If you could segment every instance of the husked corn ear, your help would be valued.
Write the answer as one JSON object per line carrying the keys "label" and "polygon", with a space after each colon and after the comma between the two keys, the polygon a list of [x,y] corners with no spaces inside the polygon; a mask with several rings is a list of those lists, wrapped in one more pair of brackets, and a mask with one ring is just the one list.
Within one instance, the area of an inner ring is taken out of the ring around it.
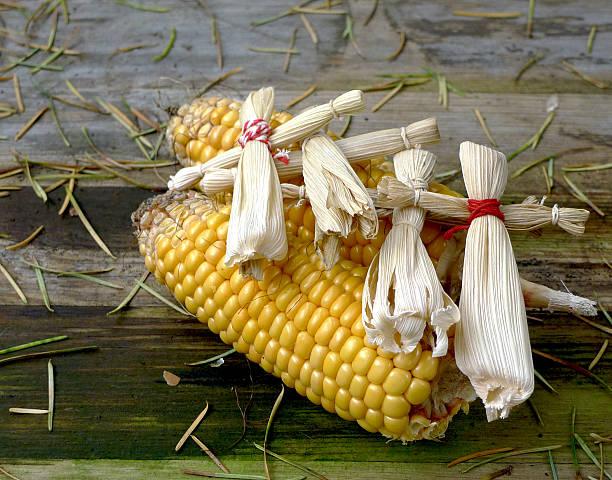
{"label": "husked corn ear", "polygon": [[[330,270],[325,270],[314,249],[314,217],[310,205],[285,202],[285,218],[290,250],[285,260],[267,263],[261,281],[241,276],[237,268],[226,268],[223,261],[231,203],[211,204],[204,196],[192,191],[165,194],[146,202],[135,215],[141,254],[145,257],[145,264],[159,282],[166,285],[180,302],[224,341],[315,403],[345,419],[357,421],[364,429],[406,441],[439,436],[444,432],[450,419],[462,408],[467,409],[465,381],[456,368],[450,348],[446,358],[433,358],[427,335],[412,353],[395,355],[386,353],[367,342],[361,318],[361,298],[367,269],[391,226],[389,220],[382,218],[378,236],[369,241],[356,232],[343,240],[341,260]],[[427,222],[421,234],[434,261],[441,255],[444,244],[440,227]],[[377,180],[386,172],[379,168],[357,167],[358,175]]]}
{"label": "husked corn ear", "polygon": [[[170,152],[175,155],[183,166],[190,166],[194,164],[204,163],[213,158],[217,155],[236,146],[241,130],[239,114],[242,103],[229,98],[209,97],[202,97],[194,100],[189,104],[185,104],[179,108],[177,114],[172,116],[168,124],[166,136]],[[287,112],[274,112],[270,122],[271,127],[274,128],[293,117]]]}

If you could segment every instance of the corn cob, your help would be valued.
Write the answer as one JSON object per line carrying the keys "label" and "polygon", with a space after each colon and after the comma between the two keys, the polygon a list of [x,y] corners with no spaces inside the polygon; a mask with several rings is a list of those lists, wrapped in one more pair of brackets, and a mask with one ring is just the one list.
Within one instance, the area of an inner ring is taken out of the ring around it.
{"label": "corn cob", "polygon": [[[281,261],[267,263],[262,281],[241,276],[236,268],[225,268],[224,258],[230,208],[229,195],[214,204],[194,191],[163,194],[144,204],[134,217],[138,232],[139,246],[147,267],[161,284],[165,284],[185,307],[224,341],[315,403],[347,420],[355,420],[366,430],[406,441],[437,437],[444,432],[450,419],[474,397],[468,382],[456,369],[451,352],[442,359],[433,358],[427,334],[415,351],[409,354],[388,355],[367,342],[361,320],[361,295],[368,266],[378,251],[391,224],[382,218],[378,237],[368,241],[357,232],[343,240],[340,262],[327,272],[314,251],[314,217],[310,206],[285,201],[285,216],[289,247],[288,256]],[[421,235],[434,262],[440,256],[446,244],[438,225],[426,223]],[[382,176],[390,174],[382,168],[357,166],[356,171],[365,185],[374,187]]]}
{"label": "corn cob", "polygon": [[[190,166],[195,164],[204,163],[221,153],[237,145],[237,141],[241,131],[239,116],[241,102],[229,98],[209,97],[196,98],[192,103],[181,106],[178,110],[176,115],[172,116],[168,124],[166,136],[170,152],[175,155],[183,166]],[[292,115],[287,112],[274,112],[269,125],[274,128],[290,119]]]}

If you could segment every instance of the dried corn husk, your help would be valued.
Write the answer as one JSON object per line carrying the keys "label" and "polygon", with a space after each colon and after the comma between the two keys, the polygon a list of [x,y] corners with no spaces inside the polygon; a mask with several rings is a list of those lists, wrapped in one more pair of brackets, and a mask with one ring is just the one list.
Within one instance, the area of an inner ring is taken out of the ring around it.
{"label": "dried corn husk", "polygon": [[[551,208],[540,204],[533,197],[529,197],[521,204],[502,205],[500,209],[505,217],[504,224],[508,230],[528,231],[540,229],[548,224],[557,225],[565,231],[573,235],[583,234],[589,214],[588,210],[573,208],[561,208],[555,205]],[[417,204],[427,210],[430,218],[450,224],[458,224],[465,223],[470,215],[467,205],[467,198],[453,197],[447,195],[431,192],[420,192]],[[379,195],[376,206],[385,208],[400,207],[414,204],[415,198],[415,190],[413,186],[403,183],[392,177],[383,177],[378,186]]]}
{"label": "dried corn husk", "polygon": [[[337,117],[357,113],[365,107],[363,91],[353,90],[339,96],[325,104],[313,107],[301,113],[285,123],[277,127],[269,137],[271,148],[282,148],[300,140],[319,130]],[[187,189],[202,179],[206,172],[210,170],[235,167],[240,159],[242,149],[238,146],[220,154],[210,161],[203,164],[184,168],[171,178],[168,184],[170,190],[180,190]]]}
{"label": "dried corn husk", "polygon": [[[232,205],[228,229],[225,264],[229,267],[239,264],[241,273],[262,279],[264,259],[273,260],[281,260],[286,254],[288,249],[284,218],[282,193],[280,183],[268,145],[259,141],[248,141],[244,146],[237,169],[233,192]],[[274,103],[274,89],[267,87],[251,93],[243,105],[240,114],[240,120],[243,126],[246,121],[260,118],[268,122],[272,114]]]}
{"label": "dried corn husk", "polygon": [[[523,402],[531,395],[534,385],[534,375],[525,308],[518,271],[508,233],[502,221],[491,215],[476,218],[470,225],[466,239],[460,306],[461,322],[456,325],[455,350],[457,365],[470,380],[478,396],[483,400],[489,421],[507,417],[511,408]],[[460,157],[465,185],[470,198],[480,200],[501,197],[507,181],[507,162],[503,154],[489,148],[469,142],[463,142],[460,146]]]}
{"label": "dried corn husk", "polygon": [[378,232],[378,221],[373,203],[365,187],[336,144],[325,134],[318,134],[303,141],[302,148],[303,174],[306,190],[315,218],[315,247],[327,270],[338,261],[341,237],[347,237],[355,226],[365,238],[373,238]]}
{"label": "dried corn husk", "polygon": [[[362,318],[369,341],[388,352],[396,353],[403,352],[408,353],[414,350],[423,336],[424,330],[428,322],[437,333],[432,356],[437,357],[446,355],[448,348],[447,329],[459,320],[459,309],[444,291],[420,235],[424,223],[426,211],[419,207],[410,206],[394,209],[392,220],[393,226],[385,239],[379,253],[370,266],[366,277],[363,295]],[[400,151],[394,158],[395,174],[400,181],[410,181],[418,193],[426,190],[432,177],[435,164],[435,155],[420,149]]]}
{"label": "dried corn husk", "polygon": [[534,308],[545,308],[551,311],[558,311],[589,316],[597,316],[596,302],[589,299],[566,292],[554,290],[545,286],[521,279],[521,283],[524,299],[527,306]]}
{"label": "dried corn husk", "polygon": [[[429,118],[401,128],[388,129],[355,136],[335,142],[342,153],[350,163],[354,163],[380,156],[392,155],[404,149],[413,147],[418,144],[423,145],[437,142],[440,138],[436,118]],[[302,175],[303,166],[302,151],[290,151],[289,156],[289,164],[276,162],[276,167],[281,180],[285,180],[298,177]],[[233,182],[227,180],[221,183],[219,176],[215,174],[214,182],[209,181],[209,174],[215,170],[209,168],[205,172],[199,185],[201,190],[209,195],[231,190]],[[228,164],[223,167],[228,168],[236,165]]]}

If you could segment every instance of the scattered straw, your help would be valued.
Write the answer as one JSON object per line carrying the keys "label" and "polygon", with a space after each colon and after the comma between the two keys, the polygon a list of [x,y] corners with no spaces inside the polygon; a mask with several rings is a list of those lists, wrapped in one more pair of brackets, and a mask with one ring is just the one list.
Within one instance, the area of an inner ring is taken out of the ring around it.
{"label": "scattered straw", "polygon": [[50,97],[49,102],[49,109],[51,113],[54,122],[57,128],[59,134],[62,140],[66,147],[71,147],[71,144],[66,135],[61,125],[53,100]]}
{"label": "scattered straw", "polygon": [[605,213],[593,202],[590,199],[567,175],[563,172],[562,176],[569,188],[571,193],[574,197],[590,206],[596,213],[602,217],[605,217]]}
{"label": "scattered straw", "polygon": [[184,365],[189,366],[199,366],[214,363],[221,359],[222,359],[236,352],[236,348],[234,348],[227,350],[227,351],[204,360],[192,363],[187,363]]}
{"label": "scattered straw", "polygon": [[105,287],[116,289],[123,289],[123,287],[119,285],[103,280],[93,276],[92,275],[103,273],[107,273],[113,270],[112,267],[99,270],[89,271],[64,271],[41,266],[22,259],[23,262],[28,265],[41,271],[54,274],[58,276],[71,277],[82,279],[98,284]]}
{"label": "scattered straw", "polygon": [[313,44],[317,45],[319,41],[317,33],[314,27],[306,15],[302,14],[300,14],[300,18],[304,26],[310,37]]}
{"label": "scattered straw", "polygon": [[50,108],[46,106],[41,109],[31,118],[24,125],[16,134],[14,140],[17,141],[21,139],[33,126]]}
{"label": "scattered straw", "polygon": [[49,51],[53,48],[57,32],[57,26],[59,14],[60,13],[56,10],[53,16],[51,29],[48,40],[47,45],[45,51]]}
{"label": "scattered straw", "polygon": [[514,12],[516,11],[508,12],[494,12],[476,11],[472,11],[456,10],[452,12],[454,16],[467,17],[487,18],[492,19],[508,19],[519,18],[523,14],[520,12]]}
{"label": "scattered straw", "polygon": [[47,357],[64,355],[68,354],[86,352],[98,350],[99,346],[91,345],[93,346],[88,346],[69,348],[67,349],[39,352],[14,356],[8,358],[0,359],[0,365],[22,361]]}
{"label": "scattered straw", "polygon": [[520,450],[516,450],[509,452],[500,454],[477,463],[471,465],[461,472],[466,473],[474,469],[486,464],[502,459],[510,457],[523,455],[533,453],[545,452],[549,450],[555,450],[563,447],[564,445],[558,444],[560,445],[554,445],[542,447],[532,448]]}
{"label": "scattered straw", "polygon": [[48,294],[44,277],[42,270],[39,266],[37,261],[34,258],[31,265],[34,270],[36,277],[37,283],[42,296],[43,302],[46,308],[50,312],[54,312],[54,311],[50,304],[50,300]]}
{"label": "scattered straw", "polygon": [[21,91],[20,85],[19,78],[17,74],[13,74],[13,85],[16,101],[17,106],[17,110],[20,114],[21,113],[25,112],[25,107]]}
{"label": "scattered straw", "polygon": [[535,0],[529,0],[528,16],[527,20],[526,33],[528,38],[532,38],[533,36],[533,28],[535,13]]}
{"label": "scattered straw", "polygon": [[174,387],[178,385],[180,383],[181,379],[180,377],[171,372],[164,370],[162,375],[167,385]]}
{"label": "scattered straw", "polygon": [[38,236],[44,229],[44,224],[38,227],[24,239],[18,242],[5,247],[6,250],[10,250],[12,251],[17,250],[26,246]]}
{"label": "scattered straw", "polygon": [[131,301],[136,295],[141,288],[140,284],[145,282],[150,273],[151,272],[145,271],[128,294],[113,310],[107,312],[107,316],[111,315],[123,309],[128,306]]}
{"label": "scattered straw", "polygon": [[259,450],[275,458],[304,472],[321,480],[328,480],[327,477],[322,475],[308,467],[298,464],[289,460],[285,457],[270,450],[254,442],[254,446]]}
{"label": "scattered straw", "polygon": [[159,62],[165,59],[169,54],[173,48],[175,43],[177,33],[175,27],[173,27],[170,34],[170,37],[166,46],[162,52],[158,55],[154,57],[153,56],[153,61],[158,62]]}
{"label": "scattered straw", "polygon": [[113,258],[116,258],[98,234],[85,215],[73,194],[67,186],[65,189],[66,195],[69,199],[71,205],[84,226],[90,235],[102,250],[108,255]]}
{"label": "scattered straw", "polygon": [[507,452],[515,450],[515,448],[511,447],[500,447],[502,448],[489,449],[472,453],[459,457],[452,461],[447,464],[447,467],[450,468],[456,465],[473,459],[491,455]]}
{"label": "scattered straw", "polygon": [[540,54],[530,57],[527,62],[520,68],[514,79],[514,83],[518,83],[525,72],[537,63],[544,58],[544,55]]}
{"label": "scattered straw", "polygon": [[224,73],[210,82],[199,90],[197,92],[193,97],[199,97],[203,95],[212,88],[225,80],[231,76],[232,76],[243,71],[243,67],[237,67]]}
{"label": "scattered straw", "polygon": [[190,437],[200,448],[215,464],[223,473],[229,474],[230,472],[228,469],[214,453],[198,438],[194,435],[190,435]]}
{"label": "scattered straw", "polygon": [[597,26],[593,25],[590,30],[587,42],[587,53],[590,54],[592,53],[594,41],[597,33]]}
{"label": "scattered straw", "polygon": [[[256,27],[270,23],[291,15],[295,14],[295,7],[292,7],[284,11],[279,14],[264,19],[258,20],[251,22],[251,25]],[[314,0],[307,0],[301,3],[296,7],[303,7],[311,3]]]}
{"label": "scattered straw", "polygon": [[577,443],[592,462],[595,466],[602,470],[605,476],[612,480],[612,476],[607,471],[603,470],[603,464],[599,462],[599,461],[592,451],[590,449],[584,440],[579,434],[574,432],[573,435]]}
{"label": "scattered straw", "polygon": [[603,343],[595,357],[591,362],[588,367],[588,370],[592,370],[598,363],[605,353],[607,349],[609,342],[606,338]]}
{"label": "scattered straw", "polygon": [[[72,174],[68,181],[67,190],[73,195],[76,179],[75,177],[78,170],[74,169]],[[64,198],[63,202],[58,211],[58,215],[63,215],[67,208],[70,202],[69,201],[70,197],[67,193]]]}
{"label": "scattered straw", "polygon": [[162,7],[152,6],[144,4],[134,2],[127,0],[115,0],[116,4],[128,7],[136,10],[153,13],[166,13],[171,11],[171,9],[167,7]]}
{"label": "scattered straw", "polygon": [[193,432],[199,425],[205,416],[207,412],[209,407],[208,402],[206,402],[206,406],[200,413],[185,432],[175,447],[175,451],[177,452],[181,450],[187,440]]}
{"label": "scattered straw", "polygon": [[22,414],[43,415],[48,415],[50,410],[46,409],[23,408],[19,407],[12,407],[10,408],[9,409],[9,413],[16,414]]}
{"label": "scattered straw", "polygon": [[14,279],[2,264],[0,262],[0,271],[5,277],[11,286],[19,297],[23,304],[29,304],[26,297],[22,290]]}
{"label": "scattered straw", "polygon": [[[61,57],[64,53],[64,49],[60,48],[59,50],[54,52],[48,57],[40,64],[32,66],[31,73],[33,75],[37,73],[41,70],[54,70],[59,71],[63,70],[63,67],[57,67],[50,65],[54,62]],[[30,66],[24,63],[23,63],[21,64],[25,66]]]}
{"label": "scattered straw", "polygon": [[286,104],[285,108],[288,109],[296,105],[304,100],[314,93],[317,90],[318,86],[317,84],[313,84],[305,91],[301,94],[297,96],[292,99]]}
{"label": "scattered straw", "polygon": [[49,398],[48,405],[48,431],[52,433],[53,427],[54,410],[55,400],[55,394],[54,371],[52,362],[49,358],[48,363],[48,394]]}
{"label": "scattered straw", "polygon": [[193,317],[194,315],[189,312],[181,306],[174,303],[164,297],[159,293],[153,289],[143,282],[139,281],[138,283],[141,288],[162,302],[169,307],[180,313],[184,315]]}
{"label": "scattered straw", "polygon": [[492,146],[497,148],[498,146],[491,133],[488,127],[484,118],[479,110],[480,109],[475,108],[474,113],[482,129],[489,141]]}
{"label": "scattered straw", "polygon": [[22,157],[15,155],[15,160],[20,162],[20,158],[22,158],[24,167],[24,172],[28,181],[29,181],[36,196],[42,200],[45,204],[47,202],[48,198],[46,193],[39,183],[31,175],[29,164],[29,158],[25,155]]}
{"label": "scattered straw", "polygon": [[524,144],[516,150],[507,156],[507,161],[509,162],[526,150],[530,148],[533,150],[537,147],[541,140],[544,134],[556,116],[556,112],[554,110],[549,112],[543,123],[536,133]]}
{"label": "scattered straw", "polygon": [[288,48],[283,67],[283,72],[286,73],[289,71],[290,64],[292,56],[290,52],[294,49],[297,37],[298,28],[295,28],[292,33],[289,43]]}
{"label": "scattered straw", "polygon": [[610,87],[608,83],[590,76],[586,74],[573,65],[568,62],[564,60],[561,64],[566,71],[572,73],[580,78],[584,81],[600,89],[606,89]]}
{"label": "scattered straw", "polygon": [[404,82],[398,82],[397,85],[378,102],[373,106],[371,111],[374,112],[378,111],[381,108],[388,102],[404,88]]}
{"label": "scattered straw", "polygon": [[263,449],[264,469],[265,474],[267,479],[271,480],[270,474],[267,462],[267,446],[268,436],[272,426],[273,420],[279,408],[283,398],[284,394],[284,385],[281,385],[281,391],[277,397],[274,404],[269,417],[266,427],[264,437]]}
{"label": "scattered straw", "polygon": [[386,61],[392,61],[398,58],[399,56],[403,51],[405,47],[407,39],[406,34],[404,31],[400,31],[402,32],[399,32],[399,44],[395,51],[384,59],[388,60]]}
{"label": "scattered straw", "polygon": [[35,341],[7,348],[0,350],[0,355],[31,348],[50,343],[61,341],[68,339],[69,336],[63,335],[61,336],[57,336]]}

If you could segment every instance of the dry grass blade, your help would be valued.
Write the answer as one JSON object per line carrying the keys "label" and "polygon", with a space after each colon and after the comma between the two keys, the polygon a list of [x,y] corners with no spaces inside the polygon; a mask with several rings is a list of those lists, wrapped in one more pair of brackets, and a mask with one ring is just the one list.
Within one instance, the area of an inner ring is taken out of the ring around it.
{"label": "dry grass blade", "polygon": [[259,450],[289,465],[321,480],[329,480],[325,476],[315,471],[308,467],[303,466],[289,460],[285,457],[270,450],[256,443],[252,444]]}
{"label": "dry grass blade", "polygon": [[300,54],[299,50],[295,49],[280,48],[270,47],[249,47],[249,50],[258,53],[284,54]]}
{"label": "dry grass blade", "polygon": [[84,226],[90,235],[102,250],[108,255],[113,258],[117,258],[110,250],[88,220],[81,208],[73,194],[67,186],[65,189],[66,195],[69,199],[69,201]]}
{"label": "dry grass blade", "polygon": [[379,4],[379,0],[373,0],[373,4],[372,8],[369,13],[365,19],[363,23],[364,26],[367,26],[374,17],[376,13]]}
{"label": "dry grass blade", "polygon": [[345,10],[328,10],[312,8],[300,7],[296,7],[292,9],[294,13],[318,14],[325,15],[346,15],[349,13]]}
{"label": "dry grass blade", "polygon": [[34,48],[24,56],[12,63],[4,66],[0,67],[0,72],[8,72],[10,71],[41,51],[41,48],[35,47],[37,48]]}
{"label": "dry grass blade", "polygon": [[56,10],[53,16],[51,29],[48,40],[47,45],[45,51],[49,51],[53,48],[57,32],[57,25],[59,16],[59,12]]}
{"label": "dry grass blade", "polygon": [[390,61],[392,61],[398,58],[399,56],[403,51],[405,47],[407,39],[406,34],[404,31],[400,31],[402,32],[399,32],[399,44],[395,51],[391,54],[385,58],[385,60]]}
{"label": "dry grass blade", "polygon": [[200,448],[215,464],[222,472],[227,473],[231,473],[227,468],[215,454],[202,442],[199,438],[192,434],[190,437]]}
{"label": "dry grass blade", "polygon": [[612,476],[607,471],[603,470],[603,466],[579,434],[574,432],[573,435],[577,443],[594,465],[600,469],[608,479],[612,480]]}
{"label": "dry grass blade", "polygon": [[481,476],[481,480],[493,480],[499,478],[503,476],[511,476],[513,470],[513,466],[512,465],[508,465],[508,466],[496,471],[482,477]]}
{"label": "dry grass blade", "polygon": [[535,0],[529,0],[528,16],[527,20],[526,33],[528,38],[532,38],[533,34],[533,26],[535,14]]}
{"label": "dry grass blade", "polygon": [[588,367],[588,370],[592,370],[597,364],[606,352],[609,342],[606,338],[603,343],[598,352],[594,358],[591,362]]}
{"label": "dry grass blade", "polygon": [[319,41],[317,33],[314,27],[306,15],[302,14],[300,14],[300,18],[314,45],[317,45]]}
{"label": "dry grass blade", "polygon": [[3,171],[5,172],[0,173],[0,179],[2,179],[17,175],[21,173],[23,173],[24,169],[20,167],[11,169],[7,170]]}
{"label": "dry grass blade", "polygon": [[163,51],[157,56],[153,57],[153,61],[159,62],[165,59],[169,54],[173,48],[176,40],[177,33],[176,28],[173,27],[171,30],[169,39],[167,44]]}
{"label": "dry grass blade", "polygon": [[476,11],[472,11],[457,10],[453,11],[453,16],[468,17],[486,18],[493,19],[508,19],[519,18],[523,14],[520,12],[494,12]]}
{"label": "dry grass blade", "polygon": [[164,297],[159,293],[153,289],[143,282],[139,281],[138,283],[141,288],[165,304],[179,313],[184,315],[193,317],[194,315],[189,312],[181,306],[174,303]]}
{"label": "dry grass blade", "polygon": [[223,69],[223,53],[221,37],[218,28],[216,17],[213,15],[211,15],[210,24],[211,22],[211,33],[212,41],[215,46],[216,50],[217,66],[218,64],[219,69]]}
{"label": "dry grass blade", "polygon": [[592,379],[596,381],[606,388],[610,392],[612,392],[612,388],[603,380],[599,377],[590,371],[581,366],[536,349],[531,349],[534,354],[569,368],[582,375]]}
{"label": "dry grass blade", "polygon": [[[159,123],[155,121],[138,109],[130,106],[129,108],[131,113],[137,118],[144,123],[148,125],[152,129],[148,133],[152,133],[156,131],[158,132],[161,131],[162,127]],[[146,134],[145,132],[139,132],[139,136]]]}
{"label": "dry grass blade", "polygon": [[594,165],[569,165],[562,168],[563,171],[568,172],[580,172],[593,171],[606,170],[612,168],[612,163],[606,163],[608,164]]}
{"label": "dry grass blade", "polygon": [[317,84],[313,84],[305,91],[301,94],[297,96],[292,99],[286,104],[285,108],[288,109],[296,105],[304,100],[314,93],[317,89],[318,88]]}
{"label": "dry grass blade", "polygon": [[[59,50],[54,52],[48,57],[40,64],[33,66],[31,73],[33,75],[37,73],[41,70],[54,70],[59,71],[63,70],[63,67],[55,67],[50,65],[54,62],[64,54],[64,49],[60,48]],[[26,65],[24,62],[22,65]]]}
{"label": "dry grass blade", "polygon": [[606,89],[610,87],[608,83],[598,79],[596,79],[586,74],[573,65],[566,61],[562,61],[561,65],[562,65],[564,69],[571,73],[572,73],[580,78],[584,81],[600,89]]}
{"label": "dry grass blade", "polygon": [[604,437],[595,433],[589,433],[590,437],[593,438],[594,443],[598,444],[601,443],[612,443],[612,438],[610,437]]}
{"label": "dry grass blade", "polygon": [[5,476],[12,480],[21,480],[15,476],[11,474],[1,467],[0,468],[0,473]]}
{"label": "dry grass blade", "polygon": [[570,440],[570,447],[572,456],[572,460],[577,480],[580,477],[580,467],[577,456],[576,445],[576,440],[574,436],[575,432],[576,408],[572,406],[570,430],[571,431]]}
{"label": "dry grass blade", "polygon": [[525,72],[537,63],[544,58],[544,55],[539,54],[530,58],[519,70],[514,79],[514,83],[518,83]]}
{"label": "dry grass blade", "polygon": [[284,385],[281,385],[281,391],[277,397],[274,404],[267,422],[264,438],[263,448],[264,470],[267,479],[271,480],[270,474],[267,462],[267,453],[266,453],[268,437],[272,424],[274,418],[279,408],[283,398],[284,394]]}
{"label": "dry grass blade", "polygon": [[566,174],[561,174],[564,180],[570,189],[570,192],[574,197],[590,206],[596,213],[602,217],[605,217],[605,213],[593,202],[590,199],[574,182],[570,180]]}
{"label": "dry grass blade", "polygon": [[41,225],[38,227],[24,239],[16,243],[9,245],[5,247],[6,250],[10,250],[12,251],[17,250],[26,246],[38,236],[44,229],[44,225]]}
{"label": "dry grass blade", "polygon": [[[103,170],[108,172],[114,176],[121,179],[127,183],[131,184],[139,188],[147,190],[159,191],[163,189],[162,187],[153,186],[153,185],[144,184],[135,180],[130,176],[117,171],[109,167],[103,163],[92,157],[89,157],[89,160],[96,164],[99,168]],[[121,165],[121,168],[126,168],[125,166]]]}
{"label": "dry grass blade", "polygon": [[297,37],[298,28],[295,28],[292,33],[289,43],[288,48],[283,67],[283,72],[287,73],[289,70],[292,55],[290,52],[294,49]]}
{"label": "dry grass blade", "polygon": [[2,359],[0,359],[0,365],[22,361],[47,357],[63,355],[76,353],[87,352],[98,350],[99,346],[92,345],[91,346],[77,347],[65,349],[48,351],[25,354]]}
{"label": "dry grass blade", "polygon": [[541,382],[552,392],[558,395],[560,394],[554,389],[554,388],[538,371],[534,369],[534,376]]}
{"label": "dry grass blade", "polygon": [[[104,108],[127,130],[133,135],[138,134],[139,130],[138,126],[127,116],[118,108],[112,104],[104,101],[100,99],[97,99],[98,103]],[[137,145],[143,149],[141,142],[148,148],[152,148],[151,143],[145,138],[135,138]],[[144,151],[145,155],[146,155],[146,150]]]}
{"label": "dry grass blade", "polygon": [[128,53],[137,50],[147,48],[151,48],[157,46],[156,44],[133,44],[135,45],[131,45],[124,47],[120,47],[113,51],[113,52],[110,57],[112,58],[113,57],[120,54],[124,53]]}
{"label": "dry grass blade", "polygon": [[[295,14],[295,7],[291,7],[285,11],[270,17],[264,19],[258,20],[251,22],[251,25],[255,27],[259,26],[276,21],[285,17]],[[296,7],[304,7],[313,2],[315,0],[307,0],[301,3]]]}
{"label": "dry grass blade", "polygon": [[162,7],[152,6],[134,2],[127,0],[115,0],[115,3],[119,5],[128,7],[137,10],[145,12],[154,13],[166,13],[172,10],[168,7]]}
{"label": "dry grass blade", "polygon": [[29,304],[26,297],[22,290],[4,266],[0,262],[0,271],[5,277],[11,286],[19,297],[23,304]]}
{"label": "dry grass blade", "polygon": [[[530,148],[533,150],[537,147],[541,139],[548,128],[554,119],[556,115],[555,111],[548,112],[548,114],[543,123],[536,133],[524,144],[516,150],[507,156],[507,162],[511,161],[523,152]],[[548,159],[549,157],[545,158]]]}
{"label": "dry grass blade", "polygon": [[488,127],[484,118],[479,110],[480,109],[475,108],[474,113],[483,131],[488,139],[490,143],[493,147],[498,147],[498,146],[491,133]]}
{"label": "dry grass blade", "polygon": [[214,363],[221,359],[226,357],[236,352],[236,348],[232,348],[220,354],[201,361],[191,363],[187,363],[184,365],[189,366],[199,366]]}
{"label": "dry grass blade", "polygon": [[210,82],[195,93],[194,98],[199,97],[203,95],[212,88],[225,80],[231,76],[232,76],[243,71],[243,67],[237,67],[224,73]]}
{"label": "dry grass blade", "polygon": [[378,102],[373,106],[371,111],[374,112],[378,111],[380,109],[396,95],[404,88],[404,82],[400,81],[397,85]]}
{"label": "dry grass blade", "polygon": [[207,413],[209,406],[207,401],[205,407],[196,418],[185,432],[175,447],[175,453],[181,450],[187,440],[193,432],[199,425]]}
{"label": "dry grass blade", "polygon": [[54,311],[50,304],[50,300],[48,294],[42,270],[39,266],[37,260],[33,259],[32,267],[35,273],[38,286],[40,290],[43,301],[46,308],[49,312],[54,312]]}
{"label": "dry grass blade", "polygon": [[71,147],[71,144],[66,135],[61,125],[53,100],[50,97],[49,102],[49,109],[51,113],[54,122],[57,128],[59,134],[62,140],[66,147]]}
{"label": "dry grass blade", "polygon": [[609,335],[612,335],[612,328],[607,327],[599,324],[584,317],[578,314],[574,314],[574,316],[590,326],[603,332]]}
{"label": "dry grass blade", "polygon": [[68,339],[69,336],[63,335],[61,336],[57,336],[35,341],[7,348],[0,350],[0,355],[31,348],[50,343],[61,341]]}
{"label": "dry grass blade", "polygon": [[540,413],[535,404],[530,397],[527,401],[528,405],[532,411],[538,423],[542,426],[544,426],[544,423]]}
{"label": "dry grass blade", "polygon": [[550,159],[548,163],[549,163],[549,169],[541,165],[541,169],[545,182],[546,186],[547,196],[551,194],[554,183],[554,176],[549,172],[552,172],[554,167],[552,167],[554,164],[554,159]]}
{"label": "dry grass blade", "polygon": [[490,449],[471,453],[457,458],[447,464],[448,468],[452,467],[456,465],[473,459],[482,457],[496,454],[503,453],[515,450],[515,447],[502,447],[500,448]]}
{"label": "dry grass blade", "polygon": [[151,272],[146,271],[137,281],[133,288],[130,291],[126,297],[111,311],[107,312],[107,316],[111,315],[123,309],[128,306],[131,301],[136,295],[141,288],[140,284],[145,282]]}
{"label": "dry grass blade", "polygon": [[21,139],[33,126],[49,109],[49,107],[45,106],[36,113],[35,113],[33,117],[25,123],[17,133],[14,138],[15,142]]}
{"label": "dry grass blade", "polygon": [[587,42],[587,53],[590,54],[592,53],[594,42],[597,32],[597,26],[593,25],[590,30]]}
{"label": "dry grass blade", "polygon": [[19,79],[17,75],[18,74],[13,74],[13,85],[15,96],[17,108],[17,112],[21,113],[25,112],[25,107],[21,91]]}
{"label": "dry grass blade", "polygon": [[500,454],[471,465],[461,472],[466,473],[474,469],[486,464],[502,459],[510,457],[528,454],[533,453],[545,452],[549,450],[555,450],[563,447],[565,445],[560,444],[548,446],[532,448],[520,450],[516,450],[509,452]]}
{"label": "dry grass blade", "polygon": [[[601,312],[610,324],[611,326],[612,324],[612,316],[611,316],[600,302],[598,302],[598,306]],[[612,269],[612,265],[602,256],[602,258],[605,264],[611,269]]]}
{"label": "dry grass blade", "polygon": [[[248,474],[224,473],[210,472],[198,471],[190,469],[186,469],[181,473],[188,475],[209,478],[214,478],[232,480],[267,480],[264,476],[260,475]],[[288,479],[286,480],[304,480],[306,477],[298,477],[300,478]]]}
{"label": "dry grass blade", "polygon": [[91,109],[93,111],[103,114],[105,113],[93,103],[87,100],[69,80],[65,80],[66,85],[73,95],[83,102],[83,108]]}
{"label": "dry grass blade", "polygon": [[551,450],[548,450],[548,458],[551,471],[552,479],[555,480],[559,480],[559,478],[556,466],[554,462],[553,456]]}
{"label": "dry grass blade", "polygon": [[[74,169],[72,174],[68,181],[67,190],[73,195],[76,179],[75,177],[77,173],[77,169]],[[63,202],[58,211],[58,215],[63,215],[67,208],[70,202],[70,197],[67,193],[64,198]]]}
{"label": "dry grass blade", "polygon": [[48,405],[48,431],[51,432],[53,431],[53,425],[55,402],[55,394],[54,371],[52,362],[49,358],[48,363],[48,394],[49,398]]}
{"label": "dry grass blade", "polygon": [[23,408],[19,407],[12,407],[10,408],[9,409],[9,413],[15,414],[19,414],[44,415],[48,415],[50,410],[46,409]]}

